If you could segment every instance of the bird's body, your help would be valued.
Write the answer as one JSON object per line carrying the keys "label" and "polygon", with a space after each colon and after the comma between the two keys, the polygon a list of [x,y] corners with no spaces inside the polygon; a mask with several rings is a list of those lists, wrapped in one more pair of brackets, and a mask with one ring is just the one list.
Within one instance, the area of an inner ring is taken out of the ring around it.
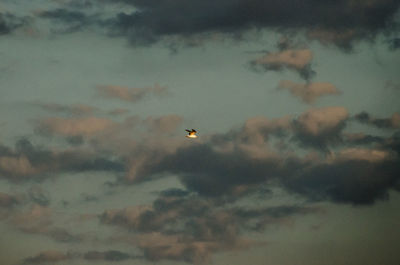
{"label": "bird's body", "polygon": [[193,129],[190,130],[186,129],[186,130],[188,133],[189,134],[185,136],[188,138],[197,138],[197,134],[196,136],[197,131]]}

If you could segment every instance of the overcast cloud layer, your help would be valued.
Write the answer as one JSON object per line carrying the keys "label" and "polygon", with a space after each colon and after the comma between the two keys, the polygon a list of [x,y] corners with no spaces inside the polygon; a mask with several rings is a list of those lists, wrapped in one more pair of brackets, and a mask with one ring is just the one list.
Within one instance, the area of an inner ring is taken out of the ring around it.
{"label": "overcast cloud layer", "polygon": [[[400,110],[397,103],[399,94],[399,0],[349,1],[244,0],[216,1],[177,0],[61,1],[16,2],[6,0],[0,4],[0,165],[0,264],[11,264],[244,264],[379,264],[397,265],[400,258],[396,247],[399,243],[400,165]],[[198,139],[187,139],[185,129],[198,130]]]}

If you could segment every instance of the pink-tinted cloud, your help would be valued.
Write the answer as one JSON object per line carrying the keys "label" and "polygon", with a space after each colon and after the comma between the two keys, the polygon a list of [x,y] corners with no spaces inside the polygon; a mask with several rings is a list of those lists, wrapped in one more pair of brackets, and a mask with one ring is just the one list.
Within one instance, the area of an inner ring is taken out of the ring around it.
{"label": "pink-tinted cloud", "polygon": [[7,194],[7,193],[0,192],[0,208],[2,207],[6,208],[10,208],[16,205],[21,202],[21,200],[20,196]]}
{"label": "pink-tinted cloud", "polygon": [[278,67],[276,68],[285,67],[298,69],[302,69],[311,62],[313,56],[311,51],[307,49],[300,49],[298,50],[286,50],[279,52],[274,53],[270,53],[254,61],[256,64],[263,65],[268,65],[272,67]]}
{"label": "pink-tinted cloud", "polygon": [[278,89],[287,89],[294,96],[300,98],[304,102],[309,104],[314,102],[318,98],[325,95],[336,95],[341,93],[339,91],[333,84],[329,83],[318,82],[301,84],[292,82],[287,80],[283,80],[278,84]]}
{"label": "pink-tinted cloud", "polygon": [[269,53],[262,57],[251,61],[251,65],[256,68],[261,68],[267,71],[279,71],[284,69],[288,69],[293,70],[299,73],[302,78],[308,81],[315,72],[311,69],[311,63],[313,56],[311,50],[307,49],[288,49],[273,53]]}
{"label": "pink-tinted cloud", "polygon": [[[255,230],[259,231],[272,224],[285,224],[293,215],[317,213],[317,209],[292,206],[285,206],[257,209],[249,209],[245,207],[239,207],[230,209],[218,207],[222,204],[212,200],[206,200],[198,196],[190,196],[186,193],[175,190],[171,190],[154,201],[152,208],[140,206],[126,208],[119,210],[106,211],[98,217],[105,224],[118,226],[134,233],[128,233],[121,237],[113,237],[118,242],[124,241],[140,248],[144,253],[146,259],[156,261],[165,259],[183,261],[194,264],[200,264],[210,261],[212,254],[221,251],[238,251],[256,243],[241,236],[244,230]],[[175,234],[167,232],[176,230]]]}
{"label": "pink-tinted cloud", "polygon": [[343,107],[326,107],[322,108],[312,109],[300,115],[297,120],[297,124],[300,126],[300,130],[305,133],[310,135],[315,136],[321,135],[336,130],[344,122],[348,119],[349,115],[347,110]]}
{"label": "pink-tinted cloud", "polygon": [[385,161],[395,160],[397,156],[395,153],[385,150],[374,149],[358,148],[347,148],[335,153],[331,153],[331,155],[328,160],[337,161],[350,161],[352,160],[367,161],[371,163],[377,163]]}
{"label": "pink-tinted cloud", "polygon": [[97,90],[100,95],[106,98],[112,98],[132,102],[136,102],[150,95],[163,96],[167,94],[167,88],[157,84],[152,87],[129,87],[109,85],[105,86],[97,86]]}
{"label": "pink-tinted cloud", "polygon": [[56,250],[47,250],[42,252],[41,252],[35,256],[33,256],[24,260],[24,264],[44,264],[42,263],[48,264],[52,264],[66,260],[71,259],[73,255],[69,254],[66,254],[60,251]]}
{"label": "pink-tinted cloud", "polygon": [[0,156],[0,172],[2,172],[12,177],[17,177],[30,175],[34,175],[41,171],[39,170],[41,169],[33,167],[29,160],[25,156],[21,155],[23,156]]}
{"label": "pink-tinted cloud", "polygon": [[177,115],[164,115],[166,116],[157,117],[157,118],[153,117],[149,117],[144,120],[144,122],[148,127],[151,132],[158,133],[168,133],[175,132],[178,127],[182,123],[183,119],[181,116]]}
{"label": "pink-tinted cloud", "polygon": [[361,38],[362,34],[353,29],[342,30],[340,31],[335,30],[319,29],[311,29],[306,33],[307,38],[311,40],[315,40],[319,41],[322,45],[334,45],[344,50],[352,50],[352,41]]}
{"label": "pink-tinted cloud", "polygon": [[38,102],[40,103],[35,103],[44,110],[45,110],[52,113],[63,113],[76,116],[87,115],[92,114],[96,111],[98,111],[98,108],[91,106],[83,104],[78,104],[68,105],[52,103],[42,103]]}
{"label": "pink-tinted cloud", "polygon": [[52,212],[50,208],[38,205],[39,204],[34,204],[29,210],[18,213],[11,217],[8,222],[22,231],[28,233],[45,233],[48,229],[49,226],[53,223],[52,218]]}
{"label": "pink-tinted cloud", "polygon": [[81,135],[86,136],[91,136],[97,133],[101,132],[105,130],[113,125],[112,121],[107,119],[94,117],[80,118],[66,118],[55,117],[51,118],[48,118],[40,121],[38,127],[38,131],[42,133],[49,134],[56,134],[68,137],[79,136]]}

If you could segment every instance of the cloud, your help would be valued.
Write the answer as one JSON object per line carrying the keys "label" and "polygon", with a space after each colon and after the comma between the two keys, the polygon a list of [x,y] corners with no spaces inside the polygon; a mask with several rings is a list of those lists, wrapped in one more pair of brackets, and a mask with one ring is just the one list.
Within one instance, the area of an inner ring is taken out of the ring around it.
{"label": "cloud", "polygon": [[299,141],[306,146],[313,146],[322,150],[326,150],[328,144],[334,142],[340,141],[340,134],[344,127],[349,115],[347,110],[343,107],[326,107],[324,108],[318,108],[309,110],[302,114],[294,121],[295,139]]}
{"label": "cloud", "polygon": [[84,235],[78,234],[74,234],[70,232],[63,228],[57,227],[52,227],[42,233],[42,234],[47,236],[57,242],[68,243],[77,243],[81,242],[85,239]]}
{"label": "cloud", "polygon": [[83,135],[84,136],[90,136],[100,132],[104,131],[113,125],[112,121],[107,119],[94,117],[78,118],[70,118],[52,117],[40,121],[37,129],[40,133],[47,134],[56,134],[71,137]]}
{"label": "cloud", "polygon": [[49,250],[41,252],[35,256],[28,258],[24,260],[23,264],[37,264],[48,263],[61,262],[65,260],[68,260],[72,258],[72,254],[64,254],[63,252],[55,250]]}
{"label": "cloud", "polygon": [[311,0],[303,1],[299,4],[286,1],[270,0],[266,1],[260,0],[250,1],[240,0],[215,2],[210,0],[202,1],[194,0],[162,1],[120,0],[119,2],[132,6],[137,9],[130,13],[120,13],[113,19],[108,22],[115,31],[122,35],[128,36],[132,43],[151,43],[162,38],[174,36],[190,37],[196,35],[200,35],[210,39],[213,34],[220,34],[238,39],[251,29],[267,29],[290,32],[309,32],[309,37],[327,43],[346,48],[350,47],[354,41],[374,38],[378,33],[386,31],[394,31],[391,27],[394,22],[394,17],[400,5],[396,0],[374,1],[359,1],[343,0],[337,1],[333,4],[327,0],[318,2]]}
{"label": "cloud", "polygon": [[394,38],[392,39],[391,39],[387,42],[389,42],[389,48],[392,50],[396,50],[400,48],[400,38]]}
{"label": "cloud", "polygon": [[315,72],[311,68],[312,52],[308,49],[288,49],[273,53],[269,53],[260,58],[254,60],[250,62],[251,66],[256,69],[261,68],[266,71],[280,71],[284,69],[289,69],[298,72],[300,76],[306,80],[308,80],[313,76]]}
{"label": "cloud", "polygon": [[151,208],[147,206],[137,206],[130,208],[126,208],[122,210],[108,210],[104,212],[101,216],[101,221],[104,223],[108,224],[112,223],[116,223],[120,225],[136,229],[138,229],[141,227],[146,226],[149,224],[145,222],[143,222],[140,218],[143,213],[151,212]]}
{"label": "cloud", "polygon": [[64,9],[58,8],[60,9],[41,11],[36,14],[40,16],[40,17],[58,20],[63,22],[67,22],[72,23],[70,22],[81,23],[79,24],[85,23],[86,19],[86,15],[83,12],[75,11]]}
{"label": "cloud", "polygon": [[[351,203],[355,205],[365,205],[372,204],[379,199],[387,199],[389,189],[394,188],[399,179],[400,167],[398,158],[385,160],[386,153],[381,151],[348,150],[338,156],[341,156],[334,161],[322,162],[307,168],[305,165],[298,165],[298,173],[289,177],[284,182],[285,187],[292,191],[302,194],[310,199],[319,201],[324,200],[329,200],[339,203]],[[367,156],[373,154],[373,158]]]}
{"label": "cloud", "polygon": [[396,83],[391,80],[390,80],[386,82],[384,87],[387,88],[395,90],[400,90],[400,84],[398,83]]}
{"label": "cloud", "polygon": [[52,213],[51,209],[47,207],[38,205],[39,204],[34,204],[29,210],[22,212],[16,214],[9,219],[8,222],[22,231],[28,233],[43,233],[47,231],[49,224],[50,226],[53,222],[51,219]]}
{"label": "cloud", "polygon": [[100,95],[106,98],[112,98],[130,102],[136,102],[145,98],[151,95],[161,96],[165,96],[167,93],[167,87],[162,87],[157,84],[152,87],[146,87],[142,88],[136,87],[131,87],[114,86],[110,85],[106,86],[97,86],[97,90]]}
{"label": "cloud", "polygon": [[53,21],[51,26],[53,33],[71,33],[79,31],[86,27],[97,23],[95,16],[89,15],[84,12],[80,10],[73,10],[65,8],[56,8],[58,9],[37,11],[36,16],[43,19],[48,19]]}
{"label": "cloud", "polygon": [[315,40],[319,41],[322,45],[334,45],[346,52],[349,52],[353,50],[353,43],[360,40],[371,40],[375,37],[374,34],[368,35],[367,30],[363,30],[350,28],[341,30],[316,28],[315,29],[311,29],[307,32],[306,37],[310,40]]}
{"label": "cloud", "polygon": [[395,156],[393,153],[386,150],[382,150],[359,148],[347,148],[349,149],[345,149],[341,150],[335,154],[334,155],[331,159],[342,161],[350,161],[354,160],[367,161],[372,163],[381,162],[389,160],[395,160]]}
{"label": "cloud", "polygon": [[150,130],[156,133],[161,132],[167,133],[171,133],[175,131],[179,125],[181,125],[183,119],[181,116],[175,115],[163,115],[165,116],[157,117],[158,118],[151,117],[147,117],[144,121],[144,123],[148,126],[149,130]]}
{"label": "cloud", "polygon": [[[173,174],[177,176],[188,192],[211,199],[237,200],[257,191],[258,187],[273,182],[279,183],[291,192],[302,194],[307,198],[358,204],[367,204],[384,197],[396,179],[397,168],[391,165],[388,174],[388,183],[376,186],[381,192],[364,194],[361,190],[358,196],[351,196],[346,193],[346,182],[335,184],[342,193],[343,199],[335,195],[326,187],[334,185],[328,181],[315,188],[312,183],[306,181],[309,177],[317,183],[312,172],[322,172],[320,176],[324,176],[326,168],[330,168],[334,174],[348,174],[348,179],[357,182],[357,178],[364,173],[361,163],[375,172],[370,179],[371,183],[378,176],[377,169],[384,164],[390,164],[398,158],[391,153],[397,152],[395,138],[386,138],[345,132],[346,125],[354,121],[344,107],[326,107],[324,108],[313,108],[295,117],[288,116],[275,119],[260,117],[250,118],[240,127],[221,134],[204,135],[195,142],[189,142],[181,136],[177,137],[174,133],[181,123],[182,118],[174,115],[168,115],[143,119],[133,116],[106,129],[107,133],[93,134],[91,141],[95,143],[94,150],[100,150],[104,153],[117,155],[120,164],[119,171],[115,167],[115,172],[124,172],[117,178],[117,183],[133,184]],[[154,216],[154,209],[146,207],[142,209],[125,209],[124,212],[114,211],[103,214],[103,223],[113,223],[117,220],[123,225],[149,231],[176,217],[177,212],[170,212],[166,215]],[[310,196],[301,189],[292,189],[293,176],[298,176],[297,182],[304,181],[304,189],[311,189]],[[296,153],[297,146],[306,147],[303,152],[309,152],[304,158]],[[107,160],[93,166],[89,170],[101,167]],[[77,165],[72,164],[60,170],[71,168],[80,169]],[[347,167],[354,164],[354,171],[349,174]],[[138,142],[131,142],[132,134]]]}
{"label": "cloud", "polygon": [[400,128],[400,114],[396,112],[389,118],[376,118],[372,117],[369,113],[366,112],[362,112],[355,115],[354,118],[358,121],[362,123],[368,124],[379,128],[384,128],[393,129]]}
{"label": "cloud", "polygon": [[121,261],[130,259],[134,258],[138,258],[137,256],[133,256],[123,252],[115,250],[111,250],[107,251],[90,251],[84,254],[84,259],[89,260],[96,261],[100,260],[109,261]]}
{"label": "cloud", "polygon": [[[173,148],[166,152],[144,149],[132,157],[132,165],[135,171],[132,183],[144,181],[165,175],[176,175],[187,190],[205,198],[235,200],[254,193],[261,186],[270,183],[278,183],[290,192],[302,194],[306,198],[313,200],[328,200],[336,202],[359,204],[370,204],[379,199],[383,199],[398,180],[399,170],[395,162],[399,159],[395,152],[400,152],[399,142],[395,136],[387,138],[345,132],[346,125],[353,121],[345,107],[312,108],[295,118],[287,117],[276,119],[268,119],[264,117],[258,117],[247,120],[243,126],[223,134],[216,134],[202,137],[201,141],[186,145],[179,143]],[[294,144],[299,144],[308,151],[304,157],[297,153]],[[365,174],[369,175],[363,184],[359,183]],[[135,217],[134,221],[140,226],[141,221]],[[129,223],[123,217],[116,219]],[[298,181],[298,189],[292,187]],[[150,214],[153,209],[146,209]],[[381,172],[386,177],[380,177]],[[330,177],[324,177],[328,172]]]}
{"label": "cloud", "polygon": [[[111,171],[120,172],[124,170],[124,166],[121,162],[108,159],[106,155],[93,153],[93,151],[78,149],[70,149],[57,151],[55,150],[49,150],[39,147],[34,146],[31,142],[26,139],[20,139],[16,144],[14,149],[6,147],[0,146],[0,172],[3,178],[6,178],[11,181],[26,181],[39,180],[47,177],[56,175],[57,173],[66,172],[99,171]],[[38,199],[42,196],[30,194]]]}
{"label": "cloud", "polygon": [[84,253],[74,252],[69,252],[65,253],[61,251],[55,250],[47,250],[41,252],[34,256],[27,258],[23,260],[22,264],[51,264],[66,261],[82,259],[88,260],[94,262],[100,261],[104,261],[117,262],[132,259],[143,258],[140,256],[136,256],[125,253],[117,250],[99,251],[89,251]]}
{"label": "cloud", "polygon": [[19,196],[15,195],[11,195],[6,193],[0,192],[0,209],[3,208],[11,208],[21,203],[21,199]]}
{"label": "cloud", "polygon": [[0,12],[0,36],[3,35],[10,34],[20,27],[22,27],[28,23],[28,18],[26,17],[23,18],[19,17],[7,12],[6,13],[2,12]]}
{"label": "cloud", "polygon": [[28,194],[30,201],[42,206],[47,206],[50,204],[50,200],[48,192],[44,191],[40,186],[34,186],[29,189]]}
{"label": "cloud", "polygon": [[343,136],[345,142],[349,145],[357,145],[355,146],[362,145],[366,145],[378,143],[382,143],[384,142],[384,138],[379,136],[370,135],[362,133],[344,133]]}
{"label": "cloud", "polygon": [[118,108],[114,109],[108,112],[109,115],[113,115],[113,116],[126,114],[130,111],[128,109],[122,108]]}
{"label": "cloud", "polygon": [[259,208],[235,207],[230,207],[223,202],[216,200],[205,199],[199,196],[169,190],[165,192],[149,206],[135,206],[117,210],[107,210],[99,216],[102,223],[123,228],[130,232],[124,237],[115,237],[114,240],[125,241],[130,243],[142,250],[146,259],[156,261],[165,259],[183,261],[190,263],[199,264],[209,261],[213,253],[220,251],[230,251],[243,249],[255,243],[242,237],[243,232],[249,230],[263,230],[267,225],[276,224],[282,224],[286,220],[300,214],[309,214],[318,212],[317,208],[296,206],[283,206]]}
{"label": "cloud", "polygon": [[[244,193],[254,185],[260,184],[279,174],[280,160],[273,157],[261,159],[255,159],[244,152],[221,152],[215,151],[209,144],[204,144],[191,147],[181,148],[175,153],[166,157],[157,165],[153,166],[153,170],[158,168],[159,170],[174,174],[178,174],[182,183],[190,190],[205,196],[239,195]],[[191,158],[187,159],[187,153],[191,153]]]}
{"label": "cloud", "polygon": [[[309,196],[304,192],[290,188],[293,176],[298,176],[298,181],[304,180],[305,189],[312,189],[312,183],[305,182],[313,170],[324,173],[325,168],[338,168],[354,164],[354,171],[348,177],[356,180],[364,171],[360,164],[370,167],[372,173],[384,164],[390,164],[399,159],[391,153],[400,151],[396,136],[387,138],[370,135],[350,134],[345,131],[347,123],[355,122],[344,107],[327,107],[323,108],[313,108],[295,117],[283,117],[275,119],[264,117],[255,117],[247,120],[242,126],[220,134],[203,135],[196,141],[188,141],[181,135],[173,134],[182,121],[181,117],[172,115],[143,119],[133,116],[106,129],[106,133],[94,133],[89,139],[91,151],[79,148],[56,152],[38,148],[26,140],[19,142],[15,149],[3,147],[0,157],[24,157],[35,172],[32,176],[46,176],[47,172],[57,173],[90,170],[107,170],[117,173],[117,183],[134,184],[171,175],[176,175],[187,191],[205,198],[233,201],[254,193],[262,186],[273,182],[278,183],[292,192],[302,194],[313,199],[318,196]],[[170,212],[166,215],[154,216],[154,208],[127,209],[123,212],[107,212],[103,218],[104,223],[118,221],[128,226],[146,227],[150,230],[175,217],[176,212]],[[391,165],[387,177],[390,181],[381,187],[382,194],[386,194],[396,180],[397,168]],[[363,200],[349,196],[341,201],[348,203],[371,203],[380,198],[380,193],[371,193],[368,199]],[[313,194],[321,194],[320,199],[340,201],[321,185]],[[24,172],[17,171],[11,176],[11,168],[1,168],[8,179],[28,179]],[[339,190],[345,190],[345,183],[336,183]],[[342,174],[342,170],[332,170],[333,174]],[[307,148],[297,153],[299,145]],[[378,174],[371,176],[372,182]],[[334,184],[326,182],[327,186]]]}
{"label": "cloud", "polygon": [[10,176],[15,176],[34,175],[38,173],[39,173],[40,169],[36,168],[33,167],[30,162],[25,156],[13,157],[6,156],[2,156],[1,158],[0,156],[0,172]]}
{"label": "cloud", "polygon": [[57,242],[68,243],[76,243],[81,242],[85,239],[84,235],[78,234],[74,234],[68,231],[64,228],[55,226],[53,218],[53,211],[51,208],[34,203],[27,209],[22,209],[17,211],[9,212],[7,216],[6,222],[20,231],[29,234],[37,234],[41,235],[46,236]]}
{"label": "cloud", "polygon": [[69,115],[78,116],[86,115],[91,114],[98,110],[97,108],[92,106],[81,104],[68,105],[52,103],[41,103],[39,102],[35,104],[37,105],[42,108],[42,109],[51,113],[64,113]]}
{"label": "cloud", "polygon": [[284,80],[279,83],[278,88],[279,90],[285,89],[289,90],[292,95],[299,98],[304,102],[309,104],[314,103],[316,99],[322,96],[329,95],[336,95],[341,93],[339,91],[333,84],[329,83],[316,82],[310,83],[300,84],[285,80]]}

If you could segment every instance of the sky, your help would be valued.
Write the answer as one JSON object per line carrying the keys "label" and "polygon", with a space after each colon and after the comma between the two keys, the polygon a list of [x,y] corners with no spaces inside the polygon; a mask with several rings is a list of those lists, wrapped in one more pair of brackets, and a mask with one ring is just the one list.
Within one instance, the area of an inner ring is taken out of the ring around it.
{"label": "sky", "polygon": [[[72,265],[99,264],[294,265],[379,264],[398,265],[400,237],[400,79],[400,2],[396,0],[219,0],[37,0],[1,0],[0,5],[0,234],[0,263],[13,265],[46,264]],[[185,129],[198,130],[198,139],[187,139]]]}

